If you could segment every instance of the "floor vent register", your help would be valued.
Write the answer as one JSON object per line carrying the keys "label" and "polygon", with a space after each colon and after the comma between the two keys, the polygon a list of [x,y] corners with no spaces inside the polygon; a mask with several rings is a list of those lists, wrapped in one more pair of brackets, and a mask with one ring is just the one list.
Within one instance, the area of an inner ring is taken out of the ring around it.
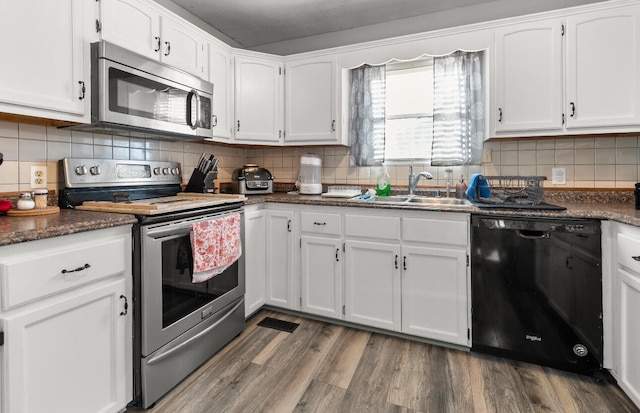
{"label": "floor vent register", "polygon": [[261,320],[258,324],[260,326],[274,329],[291,333],[299,326],[299,324],[269,317],[265,317],[265,318]]}

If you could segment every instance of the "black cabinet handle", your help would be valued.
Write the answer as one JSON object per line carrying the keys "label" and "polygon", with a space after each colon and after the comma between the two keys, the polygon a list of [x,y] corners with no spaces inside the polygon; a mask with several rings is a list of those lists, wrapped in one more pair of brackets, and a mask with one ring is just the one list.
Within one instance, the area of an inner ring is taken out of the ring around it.
{"label": "black cabinet handle", "polygon": [[335,132],[336,130],[336,121],[334,120],[332,120],[331,127],[332,132]]}
{"label": "black cabinet handle", "polygon": [[237,124],[237,130],[239,133],[240,129],[240,122],[238,119]]}
{"label": "black cabinet handle", "polygon": [[82,81],[77,82],[80,84],[81,88],[81,96],[79,96],[79,100],[83,100],[84,99],[86,95],[86,90],[85,83],[86,82]]}
{"label": "black cabinet handle", "polygon": [[288,220],[287,224],[287,228],[288,232],[291,232],[291,220]]}
{"label": "black cabinet handle", "polygon": [[498,118],[498,122],[500,122],[501,124],[503,117],[502,108],[498,108],[499,117]]}
{"label": "black cabinet handle", "polygon": [[574,117],[575,115],[576,109],[575,104],[574,102],[570,102],[571,110],[571,112],[570,117]]}
{"label": "black cabinet handle", "polygon": [[336,256],[336,262],[339,262],[339,249],[340,248],[336,249],[335,258]]}
{"label": "black cabinet handle", "polygon": [[326,222],[314,222],[314,225],[323,226],[327,225],[326,224]]}
{"label": "black cabinet handle", "polygon": [[403,270],[407,270],[406,261],[406,256],[403,256]]}
{"label": "black cabinet handle", "polygon": [[123,295],[122,295],[118,298],[123,299],[124,299],[124,307],[123,305],[124,310],[120,313],[120,316],[123,316],[128,314],[128,302],[127,298]]}
{"label": "black cabinet handle", "polygon": [[398,256],[396,253],[395,258],[395,264],[394,262],[395,269],[398,269]]}
{"label": "black cabinet handle", "polygon": [[213,122],[212,127],[216,127],[218,123],[217,115],[212,115],[212,120]]}
{"label": "black cabinet handle", "polygon": [[157,36],[153,38],[157,41],[157,46],[155,50],[154,48],[154,52],[158,52],[160,49],[161,45],[161,41],[160,37]]}
{"label": "black cabinet handle", "polygon": [[640,256],[632,256],[632,260],[633,259],[636,261],[640,261]]}
{"label": "black cabinet handle", "polygon": [[165,40],[166,49],[166,53],[163,55],[168,56],[169,56],[169,55],[171,51],[171,47],[170,42],[166,41]]}
{"label": "black cabinet handle", "polygon": [[85,265],[71,270],[64,269],[60,272],[63,274],[82,271],[91,267],[90,264],[86,263]]}

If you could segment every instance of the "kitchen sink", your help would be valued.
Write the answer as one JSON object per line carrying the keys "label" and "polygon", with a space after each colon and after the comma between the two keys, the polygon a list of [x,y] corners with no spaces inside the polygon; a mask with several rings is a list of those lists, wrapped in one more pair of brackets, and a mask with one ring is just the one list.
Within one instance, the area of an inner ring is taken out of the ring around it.
{"label": "kitchen sink", "polygon": [[452,205],[471,206],[471,204],[468,200],[464,199],[450,198],[428,197],[415,197],[407,199],[407,202],[413,204],[419,204],[442,205]]}
{"label": "kitchen sink", "polygon": [[351,201],[365,203],[390,204],[400,205],[402,204],[416,206],[424,205],[425,207],[430,206],[473,206],[467,199],[446,198],[438,197],[420,196],[398,195],[396,196],[389,196],[385,197],[379,196],[374,196],[368,199],[364,200],[358,197],[351,199]]}

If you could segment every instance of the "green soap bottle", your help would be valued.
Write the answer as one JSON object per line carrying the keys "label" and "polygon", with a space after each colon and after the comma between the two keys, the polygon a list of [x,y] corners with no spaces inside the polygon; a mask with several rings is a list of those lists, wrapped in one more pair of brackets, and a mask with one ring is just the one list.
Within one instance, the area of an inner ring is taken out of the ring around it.
{"label": "green soap bottle", "polygon": [[378,176],[376,186],[376,192],[378,196],[389,196],[391,192],[390,176],[386,167],[384,163],[382,163]]}

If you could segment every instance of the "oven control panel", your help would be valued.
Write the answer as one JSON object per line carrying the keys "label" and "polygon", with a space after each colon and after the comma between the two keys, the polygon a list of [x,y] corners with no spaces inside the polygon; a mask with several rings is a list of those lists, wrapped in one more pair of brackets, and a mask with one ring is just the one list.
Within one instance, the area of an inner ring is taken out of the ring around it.
{"label": "oven control panel", "polygon": [[182,180],[180,164],[175,162],[100,159],[80,158],[64,158],[61,162],[61,168],[66,188],[98,187],[113,186],[148,185],[180,184]]}

